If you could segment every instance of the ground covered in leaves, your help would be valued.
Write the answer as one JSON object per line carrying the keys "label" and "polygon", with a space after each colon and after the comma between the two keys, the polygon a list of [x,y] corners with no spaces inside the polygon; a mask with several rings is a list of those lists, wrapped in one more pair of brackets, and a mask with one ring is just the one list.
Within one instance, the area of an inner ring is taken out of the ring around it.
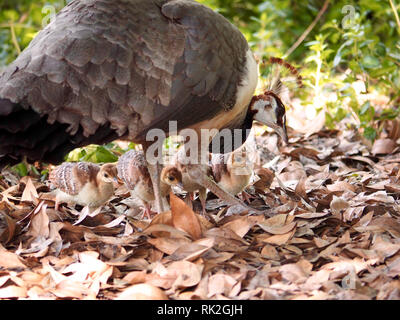
{"label": "ground covered in leaves", "polygon": [[57,299],[343,299],[400,299],[400,230],[399,209],[400,173],[399,169],[400,153],[396,143],[400,126],[395,120],[387,124],[387,134],[370,146],[352,130],[347,131],[323,130],[304,135],[291,132],[290,145],[282,146],[273,134],[264,134],[256,137],[263,169],[258,170],[259,175],[248,191],[254,195],[250,205],[259,208],[269,208],[273,216],[250,215],[246,212],[239,213],[223,205],[209,194],[207,205],[208,218],[197,215],[177,196],[171,196],[171,211],[158,215],[151,221],[140,219],[140,215],[127,197],[128,193],[122,188],[106,206],[92,214],[84,209],[64,207],[59,211],[54,211],[54,202],[46,199],[46,181],[39,181],[32,176],[19,179],[10,170],[3,170],[0,184],[0,298]]}

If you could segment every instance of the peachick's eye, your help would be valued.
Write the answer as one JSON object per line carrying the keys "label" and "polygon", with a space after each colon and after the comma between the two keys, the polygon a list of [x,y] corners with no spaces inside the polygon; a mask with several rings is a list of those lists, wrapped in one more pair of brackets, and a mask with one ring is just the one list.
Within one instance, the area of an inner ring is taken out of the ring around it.
{"label": "peachick's eye", "polygon": [[168,181],[172,181],[171,182],[175,180],[175,179],[176,178],[172,177],[167,178],[170,180]]}

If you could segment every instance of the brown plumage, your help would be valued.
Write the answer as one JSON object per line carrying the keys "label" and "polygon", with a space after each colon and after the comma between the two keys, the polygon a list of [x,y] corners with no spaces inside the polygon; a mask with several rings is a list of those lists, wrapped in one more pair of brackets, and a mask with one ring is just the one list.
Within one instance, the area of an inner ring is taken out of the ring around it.
{"label": "brown plumage", "polygon": [[114,164],[106,164],[101,167],[95,164],[83,162],[73,163],[66,162],[55,168],[50,173],[49,180],[56,189],[56,211],[60,203],[65,202],[73,205],[77,204],[94,208],[101,206],[114,194],[114,186],[116,182],[117,172]]}
{"label": "brown plumage", "polygon": [[[184,146],[183,146],[178,149],[176,154],[172,157],[170,165],[166,166],[161,173],[161,181],[172,186],[177,186],[188,192],[189,198],[190,200],[194,200],[195,192],[199,192],[199,197],[202,207],[202,213],[205,214],[205,205],[207,194],[207,189],[200,184],[196,182],[189,176],[190,164],[191,161],[197,161],[197,158],[193,159],[190,158],[190,155],[186,155]],[[201,164],[201,167],[207,175],[212,175],[211,168],[207,164]]]}
{"label": "brown plumage", "polygon": [[[33,161],[42,160],[52,162],[61,161],[65,153],[81,145],[111,141],[121,136],[137,143],[145,143],[147,131],[156,127],[168,133],[170,119],[177,121],[179,130],[223,114],[234,107],[239,84],[244,76],[246,55],[248,44],[240,31],[221,15],[195,1],[179,0],[75,0],[62,9],[52,23],[39,33],[19,57],[0,74],[0,161],[2,156],[17,158],[26,155]],[[7,139],[11,132],[15,134],[11,141]]]}
{"label": "brown plumage", "polygon": [[[130,191],[132,195],[135,195],[142,201],[145,208],[144,212],[150,219],[151,208],[151,204],[155,199],[153,186],[143,151],[130,150],[120,157],[117,165],[118,175],[119,177]],[[161,193],[162,197],[167,196],[170,190],[170,185],[161,182]]]}
{"label": "brown plumage", "polygon": [[171,186],[175,186],[179,187],[189,193],[189,200],[194,200],[194,196],[195,192],[199,191],[199,197],[202,207],[202,212],[204,216],[206,212],[205,208],[207,193],[207,189],[201,185],[193,181],[189,176],[187,172],[187,167],[181,165],[180,164],[178,168],[176,165],[169,165],[162,169],[161,176],[161,180],[162,182]]}
{"label": "brown plumage", "polygon": [[213,176],[216,183],[224,190],[232,195],[236,195],[241,194],[244,198],[248,200],[248,195],[244,193],[245,188],[249,185],[251,179],[253,166],[250,162],[245,148],[242,147],[229,154],[212,154],[211,164]]}
{"label": "brown plumage", "polygon": [[[65,154],[77,147],[92,143],[101,144],[120,138],[142,144],[145,153],[152,143],[145,138],[149,131],[156,128],[169,135],[170,121],[176,121],[178,132],[189,127],[200,133],[201,129],[240,130],[244,132],[251,127],[253,120],[258,120],[286,134],[283,118],[284,108],[282,104],[264,102],[262,96],[257,100],[251,100],[258,82],[257,64],[242,33],[224,17],[203,5],[191,0],[73,0],[59,12],[54,20],[40,32],[15,61],[8,66],[0,76],[0,166],[20,161],[25,155],[29,161],[61,162]],[[147,162],[154,189],[158,211],[162,211],[160,183],[160,165]],[[193,170],[197,182],[229,199],[229,195],[208,181],[206,176],[196,175],[203,170],[199,166]],[[232,197],[229,202],[238,204]]]}

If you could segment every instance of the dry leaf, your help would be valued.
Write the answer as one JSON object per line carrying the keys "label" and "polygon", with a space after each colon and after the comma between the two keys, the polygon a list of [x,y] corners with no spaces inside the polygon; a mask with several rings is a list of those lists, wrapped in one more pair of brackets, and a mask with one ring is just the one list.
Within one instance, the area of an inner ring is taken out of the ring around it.
{"label": "dry leaf", "polygon": [[181,238],[186,238],[190,237],[190,235],[184,231],[179,230],[172,226],[168,225],[161,224],[157,224],[155,225],[151,225],[143,231],[146,234],[153,235],[157,237],[162,237]]}
{"label": "dry leaf", "polygon": [[31,202],[37,202],[37,198],[39,197],[35,187],[30,177],[29,179],[28,177],[25,188],[22,195],[21,200],[23,203],[24,201]]}
{"label": "dry leaf", "polygon": [[391,139],[376,139],[374,143],[371,152],[373,155],[382,154],[388,154],[392,153],[396,146],[396,142]]}
{"label": "dry leaf", "polygon": [[205,238],[196,241],[192,243],[185,244],[181,246],[175,251],[173,253],[169,258],[175,261],[180,260],[193,261],[197,259],[203,254],[209,250],[214,244],[214,239]]}
{"label": "dry leaf", "polygon": [[296,227],[297,222],[293,222],[282,226],[269,226],[262,223],[258,223],[257,225],[259,226],[265,231],[271,234],[277,235],[281,235],[286,234]]}
{"label": "dry leaf", "polygon": [[171,192],[170,195],[170,203],[172,216],[172,220],[173,226],[178,229],[183,230],[189,234],[195,239],[200,239],[202,235],[201,227],[197,216],[192,209],[188,207],[186,203],[176,196]]}
{"label": "dry leaf", "polygon": [[147,284],[143,283],[145,284],[140,284],[134,285],[126,289],[117,296],[116,300],[168,300],[168,298],[164,291],[152,285]]}
{"label": "dry leaf", "polygon": [[346,210],[350,206],[348,202],[342,198],[334,195],[332,200],[330,204],[330,207],[333,212],[337,214],[343,212],[341,211]]}
{"label": "dry leaf", "polygon": [[[0,242],[7,244],[9,242],[10,242],[13,237],[15,233],[16,226],[16,222],[4,212],[0,211],[0,215],[4,218],[4,220],[6,223],[7,229],[6,227],[2,233],[0,231]],[[1,218],[0,221],[1,223]]]}
{"label": "dry leaf", "polygon": [[272,246],[267,244],[268,245],[265,245],[261,251],[261,255],[267,259],[274,260],[280,260],[280,258],[279,254],[275,248],[275,247]]}
{"label": "dry leaf", "polygon": [[25,264],[21,262],[20,258],[14,253],[7,251],[0,250],[0,267],[8,269],[21,268],[25,269],[26,268]]}
{"label": "dry leaf", "polygon": [[214,296],[219,294],[223,294],[224,296],[229,297],[231,292],[234,287],[238,282],[235,279],[228,275],[222,274],[217,274],[215,275],[214,275],[209,278],[208,287],[208,298],[210,298]]}
{"label": "dry leaf", "polygon": [[192,242],[189,239],[185,238],[177,238],[157,237],[159,238],[149,239],[147,241],[154,246],[159,250],[169,255],[173,254],[177,249],[185,244],[188,244]]}
{"label": "dry leaf", "polygon": [[37,208],[34,213],[29,230],[27,234],[33,237],[39,237],[48,238],[50,230],[49,227],[49,218],[46,212],[47,206],[43,201]]}
{"label": "dry leaf", "polygon": [[280,234],[269,237],[265,239],[263,239],[263,242],[271,244],[280,245],[282,245],[288,242],[289,240],[294,234],[296,230],[297,229],[293,229],[293,230],[289,232],[284,234]]}
{"label": "dry leaf", "polygon": [[348,191],[355,192],[356,190],[354,186],[350,184],[345,181],[337,181],[332,184],[328,185],[327,184],[327,189],[332,192],[336,192],[339,191],[343,192],[347,190]]}
{"label": "dry leaf", "polygon": [[12,285],[10,285],[4,288],[0,288],[0,299],[9,298],[23,298],[27,296],[27,290],[18,286]]}
{"label": "dry leaf", "polygon": [[254,225],[259,221],[261,221],[265,219],[261,216],[257,216],[259,217],[239,217],[225,224],[224,225],[225,228],[229,228],[230,229],[238,235],[238,236],[243,238]]}
{"label": "dry leaf", "polygon": [[85,295],[89,295],[90,291],[85,285],[80,282],[74,281],[68,280],[70,279],[66,279],[56,284],[56,288],[48,290],[56,296],[60,298],[71,298],[82,299]]}

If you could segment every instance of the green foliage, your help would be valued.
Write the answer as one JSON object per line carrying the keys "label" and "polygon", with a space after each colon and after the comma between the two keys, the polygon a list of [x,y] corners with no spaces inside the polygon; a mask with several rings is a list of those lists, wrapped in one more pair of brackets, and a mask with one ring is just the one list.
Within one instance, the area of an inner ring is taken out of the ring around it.
{"label": "green foliage", "polygon": [[89,145],[83,148],[78,148],[74,150],[67,155],[65,159],[66,161],[75,162],[82,161],[98,163],[110,163],[118,161],[118,155],[121,155],[123,152],[118,146],[113,143],[111,143],[104,146],[93,145]]}
{"label": "green foliage", "polygon": [[11,167],[11,170],[17,174],[18,176],[22,177],[29,176],[27,175],[33,176],[43,181],[48,177],[48,170],[42,170],[40,173],[38,170],[34,165],[29,164],[24,161],[20,163]]}
{"label": "green foliage", "polygon": [[67,1],[63,0],[37,0],[33,1],[29,0],[1,0],[0,5],[0,68],[13,61],[18,55],[20,51],[27,47],[39,30],[48,22],[48,18],[50,14],[50,8],[54,8],[54,13],[64,7]]}

